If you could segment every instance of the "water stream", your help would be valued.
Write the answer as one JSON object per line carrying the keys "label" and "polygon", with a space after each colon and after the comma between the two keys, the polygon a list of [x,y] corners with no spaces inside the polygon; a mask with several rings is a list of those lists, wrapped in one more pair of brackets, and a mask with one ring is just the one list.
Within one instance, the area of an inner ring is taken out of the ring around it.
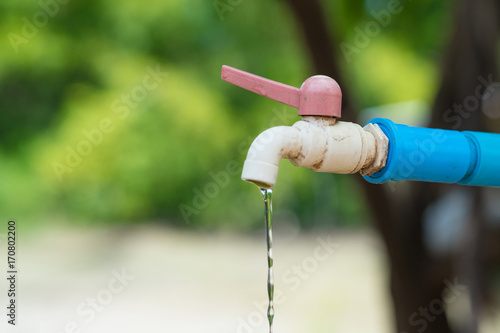
{"label": "water stream", "polygon": [[264,200],[265,211],[264,209],[265,217],[266,238],[267,246],[268,277],[267,286],[269,302],[268,310],[267,315],[269,323],[269,332],[272,333],[273,331],[274,307],[273,303],[274,295],[274,281],[273,266],[272,243],[272,189],[261,188],[261,192]]}

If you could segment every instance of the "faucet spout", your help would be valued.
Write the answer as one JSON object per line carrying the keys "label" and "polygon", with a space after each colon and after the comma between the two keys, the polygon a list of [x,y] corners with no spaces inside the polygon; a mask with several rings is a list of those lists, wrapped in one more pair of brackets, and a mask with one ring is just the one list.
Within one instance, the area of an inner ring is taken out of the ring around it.
{"label": "faucet spout", "polygon": [[241,178],[246,181],[252,182],[262,188],[271,188],[275,185],[278,173],[279,163],[281,159],[293,159],[298,157],[302,149],[301,136],[300,132],[296,127],[279,126],[268,129],[260,134],[253,142],[249,150],[244,164]]}

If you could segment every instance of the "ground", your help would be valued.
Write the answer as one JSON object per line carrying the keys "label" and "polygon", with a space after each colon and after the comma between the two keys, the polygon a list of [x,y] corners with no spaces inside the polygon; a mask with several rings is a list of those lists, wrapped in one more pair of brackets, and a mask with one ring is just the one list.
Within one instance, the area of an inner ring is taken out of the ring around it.
{"label": "ground", "polygon": [[[18,234],[17,326],[7,325],[4,314],[0,327],[8,327],[0,331],[35,333],[173,332],[178,333],[252,333],[267,332],[265,313],[267,304],[265,236],[263,232],[246,235],[227,233],[207,233],[182,231],[146,224],[141,226],[123,228],[109,227],[49,227],[37,232]],[[275,283],[276,287],[275,332],[357,332],[386,333],[391,331],[392,320],[383,248],[377,236],[369,231],[350,232],[328,231],[305,235],[300,235],[292,229],[274,229]],[[5,281],[0,286],[3,300],[7,289]],[[6,244],[4,236],[0,248]]]}

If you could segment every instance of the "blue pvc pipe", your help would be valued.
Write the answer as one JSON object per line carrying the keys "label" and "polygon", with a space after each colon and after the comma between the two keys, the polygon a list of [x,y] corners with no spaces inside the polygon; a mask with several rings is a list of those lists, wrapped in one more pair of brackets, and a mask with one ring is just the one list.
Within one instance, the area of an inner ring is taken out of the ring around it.
{"label": "blue pvc pipe", "polygon": [[451,183],[457,183],[466,185],[487,186],[500,186],[500,134],[473,132],[463,132],[448,130],[413,127],[394,123],[390,120],[382,118],[376,118],[368,122],[378,125],[389,139],[389,150],[386,165],[383,169],[369,176],[363,176],[366,180],[372,183],[384,183],[390,181],[397,181],[408,180]]}

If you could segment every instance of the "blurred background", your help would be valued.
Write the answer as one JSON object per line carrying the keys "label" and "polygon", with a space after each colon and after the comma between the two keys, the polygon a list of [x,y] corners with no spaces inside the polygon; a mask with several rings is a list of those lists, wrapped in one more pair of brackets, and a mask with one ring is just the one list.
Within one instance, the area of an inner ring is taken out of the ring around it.
{"label": "blurred background", "polygon": [[[284,0],[280,1],[210,0],[153,0],[146,3],[136,0],[20,0],[0,3],[0,211],[4,221],[0,246],[6,246],[7,220],[16,220],[19,232],[19,314],[17,327],[0,323],[8,332],[167,332],[265,332],[266,270],[262,198],[257,188],[239,179],[248,146],[261,131],[276,125],[290,125],[299,119],[295,110],[221,81],[220,68],[225,64],[297,87],[314,73],[334,77],[343,89],[343,119],[363,124],[377,115],[405,124],[461,130],[500,131],[500,110],[497,106],[499,3],[493,0],[422,1],[400,0]],[[357,175],[318,174],[283,161],[274,194],[276,288],[283,292],[276,304],[276,332],[306,331],[483,333],[500,331],[500,215],[498,190],[434,184],[403,183],[372,186]],[[7,284],[3,282],[0,299],[5,299]]]}

